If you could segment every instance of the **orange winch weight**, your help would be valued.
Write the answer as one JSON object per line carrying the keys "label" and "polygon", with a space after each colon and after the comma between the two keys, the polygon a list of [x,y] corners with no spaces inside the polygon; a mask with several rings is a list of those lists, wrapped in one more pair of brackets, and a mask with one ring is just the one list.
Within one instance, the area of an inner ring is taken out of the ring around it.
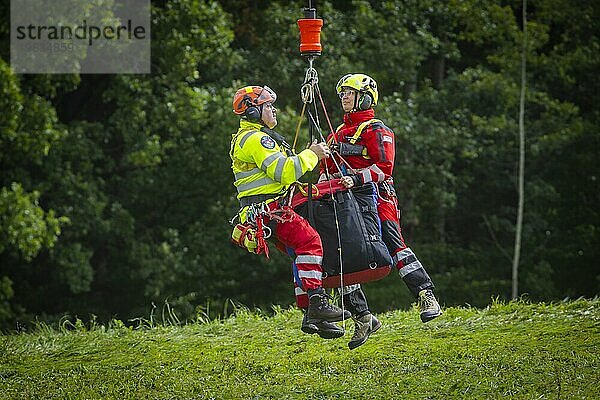
{"label": "orange winch weight", "polygon": [[300,31],[300,51],[302,55],[320,55],[322,48],[320,41],[321,28],[323,25],[323,19],[301,19],[297,21]]}

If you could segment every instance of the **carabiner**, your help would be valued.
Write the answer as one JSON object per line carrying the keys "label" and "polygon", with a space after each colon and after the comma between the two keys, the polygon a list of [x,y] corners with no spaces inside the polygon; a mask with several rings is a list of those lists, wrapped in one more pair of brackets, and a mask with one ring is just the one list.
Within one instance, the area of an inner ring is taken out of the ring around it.
{"label": "carabiner", "polygon": [[264,239],[269,239],[271,237],[272,231],[268,226],[263,226],[264,235]]}

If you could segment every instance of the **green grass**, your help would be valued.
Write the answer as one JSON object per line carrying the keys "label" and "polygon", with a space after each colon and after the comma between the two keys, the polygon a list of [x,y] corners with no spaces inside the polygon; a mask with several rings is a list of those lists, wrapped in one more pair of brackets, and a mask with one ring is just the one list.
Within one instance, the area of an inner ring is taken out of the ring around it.
{"label": "green grass", "polygon": [[447,308],[443,316],[427,324],[420,323],[417,310],[392,312],[379,315],[384,327],[365,344],[352,352],[346,347],[353,327],[347,322],[348,332],[343,339],[327,340],[304,334],[299,329],[301,314],[298,310],[278,310],[273,318],[241,309],[226,320],[174,326],[133,329],[113,322],[110,327],[97,326],[55,330],[42,326],[33,333],[0,336],[0,399],[228,399],[475,399],[485,398],[550,399],[600,399],[600,300],[594,299],[551,304],[530,304],[522,302],[496,303],[483,310],[464,308]]}

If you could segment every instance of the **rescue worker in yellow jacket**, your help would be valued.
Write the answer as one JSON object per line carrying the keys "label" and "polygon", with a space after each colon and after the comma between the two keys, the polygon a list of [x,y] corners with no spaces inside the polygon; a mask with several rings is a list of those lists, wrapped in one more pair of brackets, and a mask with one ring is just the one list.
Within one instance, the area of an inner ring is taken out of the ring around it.
{"label": "rescue worker in yellow jacket", "polygon": [[316,333],[325,338],[334,338],[343,336],[344,330],[333,323],[350,317],[350,313],[330,303],[330,299],[322,287],[322,260],[323,252],[321,240],[318,234],[306,220],[287,207],[285,201],[289,186],[307,172],[315,168],[320,160],[328,157],[330,153],[326,143],[312,143],[309,148],[302,151],[298,154],[293,154],[282,136],[272,130],[277,124],[276,109],[273,104],[278,96],[267,86],[246,86],[236,91],[233,101],[233,112],[241,117],[239,129],[232,137],[230,152],[234,181],[241,208],[239,213],[241,222],[253,225],[260,235],[263,230],[271,231],[278,242],[278,249],[283,247],[294,258],[293,273],[296,287],[309,295],[297,305],[305,312],[302,324],[302,330],[307,333]]}

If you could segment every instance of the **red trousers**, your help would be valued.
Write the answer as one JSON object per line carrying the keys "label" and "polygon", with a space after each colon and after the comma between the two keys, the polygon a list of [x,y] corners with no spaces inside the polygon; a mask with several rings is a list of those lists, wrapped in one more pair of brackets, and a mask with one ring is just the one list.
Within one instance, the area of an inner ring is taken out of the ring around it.
{"label": "red trousers", "polygon": [[[381,221],[382,231],[382,238],[393,260],[394,264],[399,271],[401,276],[403,276],[421,267],[420,263],[410,248],[408,248],[401,233],[400,216],[397,205],[397,200],[395,196],[389,196],[384,193],[380,193],[378,197],[378,214]],[[407,266],[410,268],[402,269]]]}
{"label": "red trousers", "polygon": [[[294,285],[296,289],[297,303],[300,308],[307,308],[309,300],[306,291],[312,289],[316,289],[322,286],[322,270],[321,266],[322,262],[323,250],[320,237],[315,229],[302,217],[290,209],[283,217],[283,222],[273,218],[268,224],[271,228],[275,224],[274,231],[275,236],[278,241],[278,248],[283,249],[293,258],[293,265]],[[276,201],[267,205],[271,211],[280,208]]]}
{"label": "red trousers", "polygon": [[397,206],[397,201],[395,197],[390,197],[379,195],[377,201],[377,209],[379,218],[380,218],[382,230],[382,238],[391,256],[394,257],[399,252],[407,247],[401,232],[399,212]]}

